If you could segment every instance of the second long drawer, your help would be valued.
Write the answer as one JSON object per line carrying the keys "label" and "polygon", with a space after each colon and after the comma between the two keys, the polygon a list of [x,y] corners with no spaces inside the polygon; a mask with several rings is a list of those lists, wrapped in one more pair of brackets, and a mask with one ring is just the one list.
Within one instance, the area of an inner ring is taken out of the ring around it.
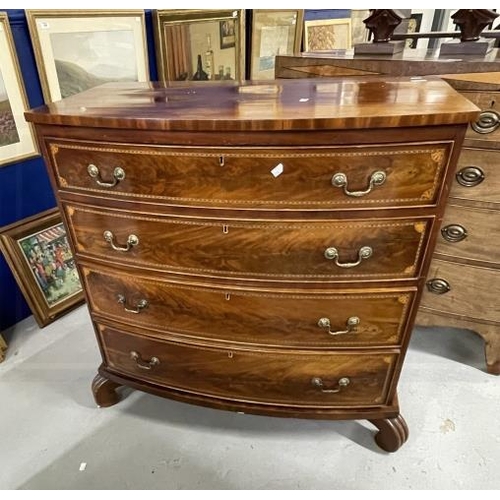
{"label": "second long drawer", "polygon": [[422,259],[422,254],[432,223],[431,218],[401,219],[318,221],[254,221],[197,219],[166,216],[161,217],[67,205],[66,209],[78,254],[171,273],[273,281],[350,281],[354,278],[372,280],[410,279],[419,275]]}
{"label": "second long drawer", "polygon": [[352,290],[278,290],[273,292],[265,289],[214,286],[180,283],[124,274],[107,270],[83,267],[82,274],[87,286],[92,313],[131,325],[151,328],[158,332],[185,338],[213,340],[242,344],[310,348],[323,348],[369,346],[397,346],[401,344],[407,319],[415,296],[416,288]]}

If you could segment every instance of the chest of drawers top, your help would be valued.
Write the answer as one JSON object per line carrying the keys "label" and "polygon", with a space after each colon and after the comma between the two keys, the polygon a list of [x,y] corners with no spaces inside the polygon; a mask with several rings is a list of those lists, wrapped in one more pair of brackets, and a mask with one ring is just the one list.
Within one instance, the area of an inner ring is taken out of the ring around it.
{"label": "chest of drawers top", "polygon": [[166,87],[162,84],[149,82],[115,83],[106,84],[57,102],[27,112],[27,119],[35,123],[90,127],[183,131],[236,131],[359,129],[453,124],[468,122],[476,116],[477,108],[439,79],[425,79],[365,77],[329,80],[325,79],[279,80],[264,83],[246,82],[211,85],[177,85]]}

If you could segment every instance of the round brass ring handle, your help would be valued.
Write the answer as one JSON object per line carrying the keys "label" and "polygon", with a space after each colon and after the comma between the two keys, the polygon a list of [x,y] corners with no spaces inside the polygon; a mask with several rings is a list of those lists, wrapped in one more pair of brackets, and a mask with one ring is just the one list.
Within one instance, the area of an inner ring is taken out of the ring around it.
{"label": "round brass ring handle", "polygon": [[336,187],[342,187],[344,192],[347,196],[354,197],[360,197],[364,196],[368,194],[372,191],[374,187],[382,185],[385,181],[387,176],[385,172],[381,171],[376,171],[370,176],[368,188],[362,191],[348,191],[348,182],[347,175],[341,172],[334,174],[331,180],[332,185]]}
{"label": "round brass ring handle", "polygon": [[465,187],[472,187],[476,186],[481,183],[485,179],[485,175],[483,171],[480,167],[472,166],[468,166],[463,168],[456,173],[456,179],[459,184]]}
{"label": "round brass ring handle", "polygon": [[471,128],[476,132],[482,134],[487,134],[495,131],[500,125],[500,115],[497,111],[491,110],[481,111],[479,118],[476,122],[471,122]]}
{"label": "round brass ring handle", "polygon": [[451,243],[456,243],[464,240],[468,235],[467,230],[462,226],[458,224],[449,224],[441,229],[441,233],[443,238],[447,241]]}
{"label": "round brass ring handle", "polygon": [[134,309],[132,309],[128,308],[126,304],[127,302],[125,296],[121,294],[118,294],[117,298],[119,303],[123,305],[126,312],[137,314],[141,312],[141,310],[147,307],[149,302],[145,299],[143,299],[139,300]]}
{"label": "round brass ring handle", "polygon": [[440,294],[444,294],[450,291],[451,289],[450,285],[446,280],[438,278],[433,279],[429,280],[426,283],[427,288],[429,292],[440,295]]}
{"label": "round brass ring handle", "polygon": [[319,377],[313,377],[311,380],[312,385],[320,389],[324,393],[337,393],[350,384],[350,379],[347,377],[343,377],[339,379],[337,383],[337,387],[333,389],[325,389],[323,380]]}
{"label": "round brass ring handle", "polygon": [[329,318],[323,318],[319,319],[318,324],[320,328],[328,329],[328,334],[335,336],[350,333],[355,333],[355,329],[360,323],[360,317],[352,316],[347,319],[346,323],[347,329],[343,330],[335,331],[330,331],[331,323]]}
{"label": "round brass ring handle", "polygon": [[126,246],[116,246],[114,239],[114,235],[111,231],[107,230],[103,233],[104,240],[109,243],[114,250],[122,252],[126,252],[130,250],[134,246],[138,246],[139,240],[137,236],[133,234],[129,235],[127,239],[127,243]]}
{"label": "round brass ring handle", "polygon": [[357,261],[353,262],[339,262],[339,254],[338,250],[334,247],[330,247],[325,250],[324,254],[325,258],[330,260],[334,260],[335,265],[342,268],[351,268],[357,266],[364,260],[370,258],[373,254],[373,249],[369,246],[362,246],[358,252],[358,257]]}
{"label": "round brass ring handle", "polygon": [[159,358],[155,357],[151,357],[151,359],[147,362],[143,360],[142,360],[141,356],[138,352],[134,351],[130,351],[130,358],[134,361],[136,362],[137,367],[138,367],[145,370],[150,370],[154,367],[160,364],[160,362]]}
{"label": "round brass ring handle", "polygon": [[102,187],[110,188],[116,186],[120,180],[125,179],[125,171],[120,167],[116,167],[113,172],[113,182],[105,182],[101,180],[99,168],[93,164],[88,164],[87,171],[90,177],[94,179],[97,184]]}

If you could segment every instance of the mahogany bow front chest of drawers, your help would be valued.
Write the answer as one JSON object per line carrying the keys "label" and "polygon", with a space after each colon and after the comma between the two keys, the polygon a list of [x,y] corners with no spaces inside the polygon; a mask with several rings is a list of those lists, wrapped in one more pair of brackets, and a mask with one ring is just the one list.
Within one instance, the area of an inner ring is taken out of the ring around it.
{"label": "mahogany bow front chest of drawers", "polygon": [[167,87],[151,83],[108,84],[27,113],[28,120],[34,121],[78,266],[103,360],[92,386],[97,404],[106,407],[119,401],[115,389],[122,384],[166,397],[212,407],[266,415],[330,419],[369,419],[379,430],[375,441],[387,451],[396,451],[407,439],[408,429],[399,412],[396,388],[454,170],[468,121],[477,117],[477,108],[440,80],[356,78]]}

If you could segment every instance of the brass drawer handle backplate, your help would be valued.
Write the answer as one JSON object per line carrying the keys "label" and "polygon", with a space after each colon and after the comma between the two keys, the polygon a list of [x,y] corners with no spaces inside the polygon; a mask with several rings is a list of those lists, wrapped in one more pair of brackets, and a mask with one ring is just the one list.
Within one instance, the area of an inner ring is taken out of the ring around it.
{"label": "brass drawer handle backplate", "polygon": [[114,235],[111,231],[107,230],[103,233],[104,239],[109,243],[114,250],[122,252],[126,252],[130,250],[134,246],[138,246],[139,240],[137,236],[133,234],[129,235],[127,239],[127,243],[126,246],[117,246],[114,241]]}
{"label": "brass drawer handle backplate", "polygon": [[482,134],[487,134],[495,131],[500,125],[500,114],[493,110],[487,110],[481,112],[479,118],[476,122],[471,122],[471,128],[476,132]]}
{"label": "brass drawer handle backplate", "polygon": [[350,379],[346,377],[340,378],[337,383],[337,387],[333,389],[325,389],[323,380],[319,377],[313,377],[311,380],[312,385],[320,389],[324,393],[337,393],[350,384]]}
{"label": "brass drawer handle backplate", "polygon": [[130,358],[134,361],[136,362],[137,367],[138,367],[145,370],[150,370],[154,367],[160,364],[160,362],[159,358],[155,357],[151,357],[151,358],[148,362],[144,361],[139,353],[135,351],[131,351],[130,354]]}
{"label": "brass drawer handle backplate", "polygon": [[329,334],[334,336],[339,335],[351,333],[355,333],[355,329],[360,323],[360,317],[352,316],[347,319],[346,323],[347,329],[343,330],[335,331],[330,331],[331,323],[329,318],[323,318],[319,319],[318,324],[319,328],[327,329]]}
{"label": "brass drawer handle backplate", "polygon": [[100,172],[97,166],[93,164],[89,164],[87,168],[88,173],[90,177],[94,179],[97,184],[102,187],[111,188],[117,185],[119,181],[125,179],[125,171],[120,167],[116,167],[113,172],[113,182],[105,182],[100,179]]}
{"label": "brass drawer handle backplate", "polygon": [[148,301],[144,299],[139,300],[136,305],[134,309],[131,309],[127,307],[127,301],[125,296],[121,294],[118,294],[117,298],[119,303],[123,305],[126,312],[137,314],[141,312],[141,310],[147,307],[148,305]]}
{"label": "brass drawer handle backplate", "polygon": [[339,251],[334,247],[330,247],[325,250],[324,255],[326,259],[333,260],[335,261],[335,265],[342,268],[351,268],[357,266],[364,260],[370,258],[373,254],[373,249],[369,246],[362,246],[358,252],[358,257],[357,261],[353,262],[346,262],[342,263],[338,261],[339,257]]}
{"label": "brass drawer handle backplate", "polygon": [[450,291],[451,289],[450,285],[446,280],[438,278],[433,279],[429,280],[426,283],[427,288],[429,292],[440,295],[440,294],[444,294]]}
{"label": "brass drawer handle backplate", "polygon": [[481,183],[485,179],[485,175],[482,169],[478,167],[474,166],[468,166],[463,168],[456,173],[456,179],[458,183],[462,186],[467,187],[472,187],[476,186]]}
{"label": "brass drawer handle backplate", "polygon": [[386,178],[385,172],[381,171],[375,171],[370,177],[369,181],[369,185],[367,189],[363,191],[348,191],[348,180],[346,174],[342,173],[338,173],[334,174],[331,180],[332,185],[336,187],[342,187],[344,192],[347,196],[354,197],[360,197],[364,196],[368,194],[372,191],[374,187],[380,186],[385,182]]}
{"label": "brass drawer handle backplate", "polygon": [[458,224],[449,224],[441,229],[441,233],[443,238],[447,241],[451,243],[456,243],[464,240],[468,235],[467,230],[462,226]]}

